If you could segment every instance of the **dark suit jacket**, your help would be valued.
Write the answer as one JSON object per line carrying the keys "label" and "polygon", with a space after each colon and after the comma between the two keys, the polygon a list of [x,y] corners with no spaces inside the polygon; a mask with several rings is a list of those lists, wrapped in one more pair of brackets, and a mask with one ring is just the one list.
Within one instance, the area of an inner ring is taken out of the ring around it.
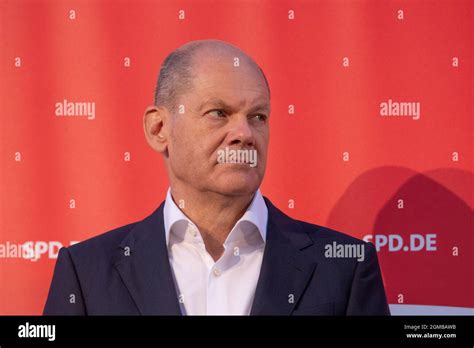
{"label": "dark suit jacket", "polygon": [[[266,244],[251,315],[390,315],[374,245],[326,228],[292,219],[273,206],[269,200],[265,198],[269,213]],[[165,238],[162,203],[151,215],[141,221],[127,225],[69,247],[60,249],[44,311],[44,315],[181,315],[180,308],[169,261]],[[365,260],[360,262],[355,258],[325,258],[325,245],[334,243],[342,244],[365,244]]]}

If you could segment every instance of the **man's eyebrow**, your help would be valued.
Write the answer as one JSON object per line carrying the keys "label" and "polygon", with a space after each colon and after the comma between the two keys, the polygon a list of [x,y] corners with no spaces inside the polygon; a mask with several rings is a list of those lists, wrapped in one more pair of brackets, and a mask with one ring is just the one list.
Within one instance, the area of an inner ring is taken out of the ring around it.
{"label": "man's eyebrow", "polygon": [[264,104],[260,104],[253,107],[249,110],[249,113],[257,112],[258,111],[265,112],[270,112],[270,108],[269,104],[265,103]]}
{"label": "man's eyebrow", "polygon": [[203,110],[206,106],[210,104],[216,106],[220,107],[224,109],[232,109],[232,107],[226,103],[221,99],[217,98],[211,98],[202,103],[200,107],[199,108],[200,111],[204,111]]}
{"label": "man's eyebrow", "polygon": [[[207,105],[211,105],[219,107],[223,109],[230,110],[234,110],[234,107],[226,103],[226,102],[219,98],[212,98],[207,100],[203,103],[201,105],[199,108],[200,112],[204,111],[203,110]],[[248,111],[250,112],[263,111],[270,111],[270,107],[267,102],[262,104],[259,104],[253,107]]]}

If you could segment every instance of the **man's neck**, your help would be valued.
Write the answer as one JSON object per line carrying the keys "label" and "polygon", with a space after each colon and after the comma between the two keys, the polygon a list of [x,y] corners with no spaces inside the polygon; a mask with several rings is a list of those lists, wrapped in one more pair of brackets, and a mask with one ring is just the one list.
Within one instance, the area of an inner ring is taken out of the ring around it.
{"label": "man's neck", "polygon": [[203,238],[206,249],[216,262],[224,252],[223,245],[227,237],[236,223],[243,215],[253,199],[253,194],[238,196],[225,196],[217,193],[197,191],[192,188],[185,188],[180,185],[173,185],[171,189],[171,194],[173,199],[176,204],[183,212],[198,228]]}

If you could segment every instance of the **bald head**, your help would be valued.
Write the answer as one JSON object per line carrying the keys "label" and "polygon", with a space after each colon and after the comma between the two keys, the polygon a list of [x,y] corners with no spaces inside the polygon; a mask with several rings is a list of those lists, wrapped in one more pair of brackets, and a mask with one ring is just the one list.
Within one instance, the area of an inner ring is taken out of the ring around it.
{"label": "bald head", "polygon": [[[236,47],[224,42],[215,40],[192,41],[174,51],[165,59],[160,71],[154,105],[147,108],[144,115],[144,131],[148,142],[152,148],[162,154],[168,174],[172,191],[176,194],[186,191],[191,195],[208,195],[213,199],[217,197],[233,202],[236,197],[244,198],[248,204],[264,178],[269,140],[271,104],[268,84],[262,71],[253,59]],[[251,166],[246,162],[220,161],[219,154],[227,149],[251,151],[254,155],[256,166]]]}
{"label": "bald head", "polygon": [[155,92],[155,97],[154,104],[158,106],[164,106],[171,110],[176,110],[179,98],[185,91],[192,91],[193,87],[193,82],[198,74],[198,65],[207,63],[212,64],[212,61],[227,59],[232,63],[234,58],[238,58],[241,61],[246,62],[249,67],[253,69],[257,78],[263,77],[270,96],[270,89],[264,72],[254,60],[240,49],[228,43],[218,40],[197,40],[185,44],[170,53],[165,59],[161,67]]}

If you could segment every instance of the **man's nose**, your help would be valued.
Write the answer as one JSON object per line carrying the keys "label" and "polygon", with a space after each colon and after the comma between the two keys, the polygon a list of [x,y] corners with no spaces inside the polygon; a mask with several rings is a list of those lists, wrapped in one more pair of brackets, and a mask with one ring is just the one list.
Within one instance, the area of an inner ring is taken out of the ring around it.
{"label": "man's nose", "polygon": [[230,140],[230,145],[239,145],[243,147],[253,147],[255,144],[255,139],[252,127],[250,126],[249,121],[247,117],[241,116],[243,117],[237,117],[231,124],[231,128],[229,132]]}

